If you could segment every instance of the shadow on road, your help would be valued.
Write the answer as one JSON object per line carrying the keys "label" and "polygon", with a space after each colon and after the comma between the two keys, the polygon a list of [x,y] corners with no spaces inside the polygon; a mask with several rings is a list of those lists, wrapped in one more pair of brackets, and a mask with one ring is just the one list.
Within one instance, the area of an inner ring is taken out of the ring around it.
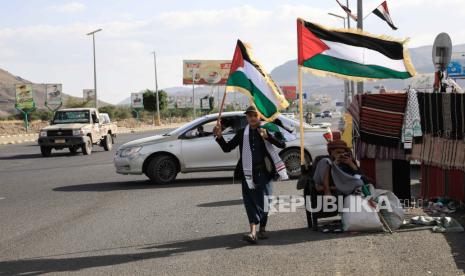
{"label": "shadow on road", "polygon": [[[183,253],[193,252],[206,250],[223,249],[232,250],[244,247],[246,244],[240,240],[241,234],[230,234],[201,238],[196,240],[178,241],[170,243],[156,244],[136,245],[132,247],[120,247],[122,248],[143,251],[124,254],[115,254],[88,256],[83,257],[57,258],[72,254],[82,254],[82,252],[67,253],[62,255],[55,255],[54,257],[27,259],[7,261],[0,261],[0,275],[36,275],[57,272],[67,272],[96,267],[110,266],[145,260],[175,256],[179,256]],[[296,244],[306,242],[346,237],[346,234],[329,235],[311,231],[305,228],[301,228],[270,232],[270,239],[262,241],[258,246],[278,246]],[[102,253],[102,251],[119,250],[121,248],[110,248],[103,250],[87,251],[84,253]]]}
{"label": "shadow on road", "polygon": [[233,183],[233,177],[216,177],[214,178],[202,178],[180,179],[171,184],[163,185],[159,185],[153,184],[149,180],[135,181],[111,182],[95,183],[74,185],[58,187],[53,189],[53,191],[64,192],[100,192],[120,190],[147,189],[173,188],[180,187],[200,186],[221,185],[229,184]]}
{"label": "shadow on road", "polygon": [[242,199],[238,199],[236,200],[230,200],[213,202],[198,204],[197,207],[223,207],[228,206],[239,205],[243,204],[243,200]]}
{"label": "shadow on road", "polygon": [[19,160],[34,159],[38,158],[42,159],[58,157],[73,157],[79,155],[83,155],[79,152],[74,154],[73,153],[65,152],[53,152],[51,157],[41,157],[43,156],[39,153],[23,154],[22,154],[6,156],[2,156],[1,155],[0,160]]}
{"label": "shadow on road", "polygon": [[465,272],[465,240],[463,235],[465,235],[462,233],[445,233],[444,235],[451,249],[451,254],[453,257],[457,267],[459,269],[463,272]]}

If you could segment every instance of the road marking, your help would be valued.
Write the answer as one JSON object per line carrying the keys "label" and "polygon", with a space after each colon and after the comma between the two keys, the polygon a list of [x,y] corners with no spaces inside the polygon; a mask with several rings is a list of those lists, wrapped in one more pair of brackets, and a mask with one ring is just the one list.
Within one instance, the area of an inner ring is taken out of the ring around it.
{"label": "road marking", "polygon": [[0,197],[0,201],[1,200],[5,199],[5,197]]}

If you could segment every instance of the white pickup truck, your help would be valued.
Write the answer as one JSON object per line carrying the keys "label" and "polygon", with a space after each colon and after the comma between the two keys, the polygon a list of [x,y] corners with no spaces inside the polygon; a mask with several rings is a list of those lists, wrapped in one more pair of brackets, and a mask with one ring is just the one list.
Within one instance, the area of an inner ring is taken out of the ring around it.
{"label": "white pickup truck", "polygon": [[76,153],[80,148],[85,156],[91,154],[93,145],[101,145],[107,152],[112,149],[117,130],[117,126],[110,122],[108,115],[104,113],[100,114],[96,108],[69,108],[56,111],[53,119],[50,125],[42,129],[39,134],[38,143],[41,150],[42,156],[47,157],[51,155],[52,149],[61,150],[67,147],[71,153]]}

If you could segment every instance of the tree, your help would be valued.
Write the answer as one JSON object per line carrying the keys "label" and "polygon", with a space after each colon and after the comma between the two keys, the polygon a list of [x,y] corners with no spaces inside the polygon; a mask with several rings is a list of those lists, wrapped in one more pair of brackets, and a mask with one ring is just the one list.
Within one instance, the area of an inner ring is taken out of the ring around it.
{"label": "tree", "polygon": [[[143,97],[144,109],[147,111],[152,113],[152,122],[154,125],[154,119],[155,113],[157,110],[157,100],[156,93],[152,90],[146,89],[144,92]],[[168,97],[166,92],[162,90],[158,90],[159,95],[160,105],[159,104],[160,112],[161,112],[166,109],[168,100]]]}

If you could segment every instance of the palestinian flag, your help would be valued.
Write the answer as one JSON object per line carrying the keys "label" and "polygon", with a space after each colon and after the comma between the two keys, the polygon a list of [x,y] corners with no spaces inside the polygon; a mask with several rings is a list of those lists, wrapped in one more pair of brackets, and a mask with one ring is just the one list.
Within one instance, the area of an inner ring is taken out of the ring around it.
{"label": "palestinian flag", "polygon": [[368,79],[408,79],[416,74],[415,70],[408,54],[408,50],[405,44],[406,41],[398,41],[383,37],[379,37],[365,33],[359,30],[338,30],[328,29],[319,25],[299,19],[297,21],[298,45],[298,64],[304,68],[308,69],[317,74],[330,75],[340,77],[351,80],[362,81]]}
{"label": "palestinian flag", "polygon": [[387,23],[393,30],[397,30],[397,27],[393,24],[386,1],[385,1],[379,5],[374,11],[373,9],[373,13],[379,17],[383,20],[387,22]]}
{"label": "palestinian flag", "polygon": [[270,122],[262,122],[260,128],[266,129],[271,134],[277,139],[285,142],[289,142],[297,139],[296,132],[295,134],[295,129],[284,126],[282,122],[278,119],[274,120],[276,121]]}
{"label": "palestinian flag", "polygon": [[268,121],[272,121],[280,114],[278,110],[286,108],[289,105],[284,96],[279,88],[265,72],[258,63],[251,58],[251,54],[248,48],[239,40],[238,40],[231,66],[230,73],[226,86],[226,91],[229,92],[237,91],[245,94],[249,97],[252,104],[256,107],[262,118]]}

